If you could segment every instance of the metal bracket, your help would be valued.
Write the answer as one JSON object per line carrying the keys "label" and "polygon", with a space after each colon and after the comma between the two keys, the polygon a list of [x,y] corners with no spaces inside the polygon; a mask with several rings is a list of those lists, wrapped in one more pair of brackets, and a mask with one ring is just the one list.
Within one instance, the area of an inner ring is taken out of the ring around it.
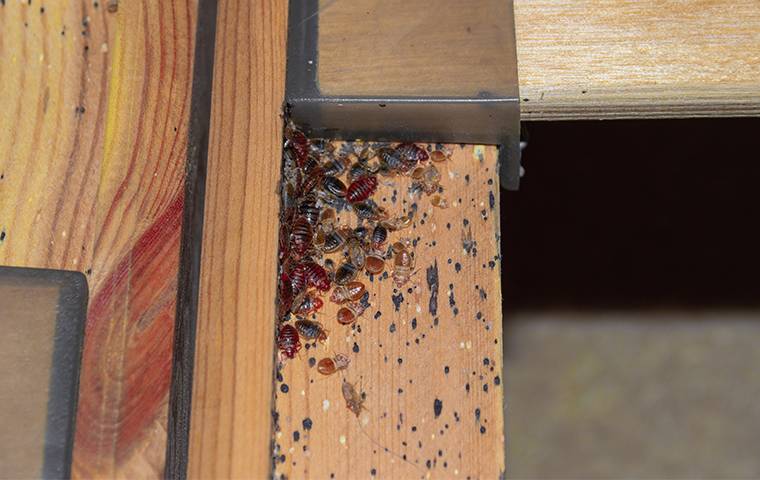
{"label": "metal bracket", "polygon": [[[382,2],[349,0],[290,0],[289,16],[286,102],[290,117],[310,134],[334,138],[386,141],[425,141],[447,143],[499,144],[500,176],[503,188],[517,190],[520,178],[520,154],[519,99],[512,0],[440,0],[435,4],[440,13],[432,14],[428,0]],[[352,81],[350,70],[345,80],[328,72],[341,71],[328,63],[342,56],[344,50],[347,62],[365,64],[377,74],[377,81]],[[347,29],[335,29],[347,18],[354,19]],[[325,34],[330,41],[320,47],[320,26]],[[339,33],[342,41],[335,42],[335,30]],[[327,47],[337,51],[324,52]]]}

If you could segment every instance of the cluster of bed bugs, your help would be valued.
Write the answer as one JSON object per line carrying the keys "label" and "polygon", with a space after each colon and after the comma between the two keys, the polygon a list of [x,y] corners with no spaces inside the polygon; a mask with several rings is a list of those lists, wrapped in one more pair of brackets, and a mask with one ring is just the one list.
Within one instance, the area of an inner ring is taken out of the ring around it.
{"label": "cluster of bed bugs", "polygon": [[[448,154],[442,150],[428,151],[415,143],[385,144],[381,145],[362,142],[345,143],[339,150],[330,140],[309,138],[291,123],[285,129],[283,161],[282,213],[280,219],[279,245],[278,326],[277,344],[282,358],[292,359],[299,353],[303,342],[326,342],[330,333],[317,318],[326,300],[339,305],[335,319],[340,326],[352,325],[369,307],[369,295],[360,275],[381,275],[388,269],[394,284],[399,288],[408,282],[416,269],[412,241],[403,237],[391,242],[391,235],[410,227],[414,221],[414,211],[395,216],[372,200],[383,178],[401,175],[411,177],[410,195],[433,195],[431,201],[435,207],[446,208],[446,202],[441,198],[440,173],[434,164],[447,160]],[[350,359],[343,353],[319,360],[316,371],[325,376],[349,368]],[[349,409],[358,416],[362,408],[361,396],[351,384],[344,380],[342,392]]]}

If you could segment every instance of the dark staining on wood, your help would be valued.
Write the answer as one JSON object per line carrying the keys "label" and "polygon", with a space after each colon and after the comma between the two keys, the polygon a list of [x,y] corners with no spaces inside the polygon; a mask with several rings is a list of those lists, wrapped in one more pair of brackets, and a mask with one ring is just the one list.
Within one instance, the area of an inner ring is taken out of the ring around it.
{"label": "dark staining on wood", "polygon": [[391,296],[394,305],[395,311],[398,312],[400,311],[400,307],[404,300],[404,297],[402,292],[397,293],[399,294],[393,295]]}
{"label": "dark staining on wood", "polygon": [[430,296],[428,308],[430,314],[434,316],[437,315],[437,310],[439,287],[439,282],[437,260],[436,260],[433,265],[427,268],[426,277],[428,287],[430,291]]}
{"label": "dark staining on wood", "polygon": [[435,418],[438,418],[441,414],[443,406],[443,402],[439,399],[437,397],[434,401],[434,414]]}

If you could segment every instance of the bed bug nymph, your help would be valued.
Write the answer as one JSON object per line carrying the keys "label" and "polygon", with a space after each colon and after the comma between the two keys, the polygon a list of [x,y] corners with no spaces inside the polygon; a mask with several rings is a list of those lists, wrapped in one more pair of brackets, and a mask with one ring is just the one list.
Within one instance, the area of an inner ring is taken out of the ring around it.
{"label": "bed bug nymph", "polygon": [[312,294],[307,294],[303,299],[299,306],[298,306],[291,312],[297,315],[304,316],[317,311],[322,308],[323,304],[323,300],[320,298]]}
{"label": "bed bug nymph", "polygon": [[363,201],[370,197],[375,191],[378,185],[378,179],[374,176],[363,176],[358,178],[351,183],[347,189],[346,198],[349,202],[354,203]]}
{"label": "bed bug nymph", "polygon": [[330,298],[331,301],[335,303],[340,304],[350,301],[359,301],[366,291],[365,285],[362,283],[357,281],[347,282],[347,285],[339,285],[334,288]]}
{"label": "bed bug nymph", "polygon": [[357,392],[356,388],[349,382],[344,379],[342,386],[342,393],[345,400],[347,408],[358,417],[363,409],[366,409],[363,405],[365,401],[361,393]]}
{"label": "bed bug nymph", "polygon": [[324,329],[321,323],[309,320],[302,319],[296,321],[295,324],[297,330],[300,336],[308,340],[317,340],[323,343],[327,338],[329,332]]}
{"label": "bed bug nymph", "polygon": [[356,321],[361,314],[366,310],[367,306],[359,302],[351,302],[345,306],[340,308],[337,313],[336,317],[338,322],[343,325],[349,325]]}
{"label": "bed bug nymph", "polygon": [[290,359],[294,358],[295,356],[301,348],[298,332],[292,325],[287,324],[280,327],[277,340],[278,347],[284,356]]}
{"label": "bed bug nymph", "polygon": [[332,358],[327,357],[320,360],[317,365],[318,372],[323,375],[331,375],[340,370],[346,369],[350,364],[350,358],[345,355],[338,353]]}

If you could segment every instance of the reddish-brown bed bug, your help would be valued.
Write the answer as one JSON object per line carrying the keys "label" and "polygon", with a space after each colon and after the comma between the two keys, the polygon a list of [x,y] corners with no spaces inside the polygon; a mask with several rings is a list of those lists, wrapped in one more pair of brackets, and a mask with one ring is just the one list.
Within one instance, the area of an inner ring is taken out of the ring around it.
{"label": "reddish-brown bed bug", "polygon": [[298,217],[292,224],[290,232],[290,247],[292,251],[299,255],[304,255],[312,245],[313,235],[312,227],[309,222],[305,217]]}
{"label": "reddish-brown bed bug", "polygon": [[280,327],[277,340],[278,348],[285,357],[292,359],[301,349],[301,345],[298,332],[294,326],[287,324]]}
{"label": "reddish-brown bed bug", "polygon": [[346,196],[347,187],[341,180],[334,176],[324,176],[322,180],[322,189],[326,192],[334,196],[342,198]]}
{"label": "reddish-brown bed bug", "polygon": [[335,275],[335,283],[339,285],[344,285],[352,281],[356,278],[358,271],[357,267],[350,263],[343,263],[337,268]]}
{"label": "reddish-brown bed bug", "polygon": [[377,275],[383,272],[385,265],[385,261],[382,257],[372,254],[371,254],[366,257],[365,262],[365,267],[366,271],[370,274]]}
{"label": "reddish-brown bed bug", "polygon": [[362,410],[365,409],[364,404],[364,399],[361,393],[357,391],[353,385],[344,379],[342,386],[342,394],[346,403],[346,407],[358,418]]}
{"label": "reddish-brown bed bug", "polygon": [[335,303],[340,304],[350,301],[358,301],[364,294],[366,290],[365,285],[358,281],[347,282],[347,285],[338,285],[334,288],[330,297],[330,300]]}
{"label": "reddish-brown bed bug", "polygon": [[422,148],[415,144],[411,143],[402,143],[396,147],[395,151],[401,158],[405,170],[407,171],[415,167],[418,162],[422,162],[428,160],[429,157],[427,152]]}
{"label": "reddish-brown bed bug", "polygon": [[280,275],[279,288],[279,313],[281,316],[287,313],[292,307],[294,297],[291,280],[287,274],[284,272]]}
{"label": "reddish-brown bed bug", "polygon": [[358,178],[351,183],[348,188],[346,194],[346,198],[349,202],[354,203],[363,201],[369,198],[376,190],[379,182],[375,176],[369,176],[365,175]]}
{"label": "reddish-brown bed bug", "polygon": [[436,150],[430,153],[430,157],[433,162],[437,162],[437,163],[446,161],[449,157],[449,155],[445,152],[441,150]]}
{"label": "reddish-brown bed bug", "polygon": [[305,264],[305,276],[308,286],[316,288],[322,292],[329,290],[331,282],[324,268],[314,262],[309,262]]}
{"label": "reddish-brown bed bug", "polygon": [[322,167],[316,167],[309,173],[304,175],[301,180],[299,186],[298,192],[300,195],[304,195],[308,194],[314,190],[322,181],[324,174]]}
{"label": "reddish-brown bed bug", "polygon": [[331,375],[340,370],[346,369],[350,364],[350,358],[342,354],[338,353],[332,358],[329,357],[323,358],[317,363],[317,371],[323,375]]}
{"label": "reddish-brown bed bug", "polygon": [[286,145],[292,148],[296,155],[296,162],[299,167],[303,167],[307,160],[310,148],[310,143],[307,137],[301,132],[293,128],[288,127],[285,132],[285,136],[287,140]]}
{"label": "reddish-brown bed bug", "polygon": [[367,307],[363,304],[359,302],[352,302],[341,308],[337,311],[336,317],[338,322],[343,325],[348,325],[356,321],[363,313]]}
{"label": "reddish-brown bed bug", "polygon": [[307,315],[315,312],[322,308],[323,304],[323,300],[320,298],[312,294],[307,294],[303,299],[299,305],[295,307],[292,311],[295,315]]}
{"label": "reddish-brown bed bug", "polygon": [[316,340],[323,342],[327,339],[328,333],[323,327],[321,323],[314,321],[303,319],[295,321],[295,327],[302,338],[309,340]]}

